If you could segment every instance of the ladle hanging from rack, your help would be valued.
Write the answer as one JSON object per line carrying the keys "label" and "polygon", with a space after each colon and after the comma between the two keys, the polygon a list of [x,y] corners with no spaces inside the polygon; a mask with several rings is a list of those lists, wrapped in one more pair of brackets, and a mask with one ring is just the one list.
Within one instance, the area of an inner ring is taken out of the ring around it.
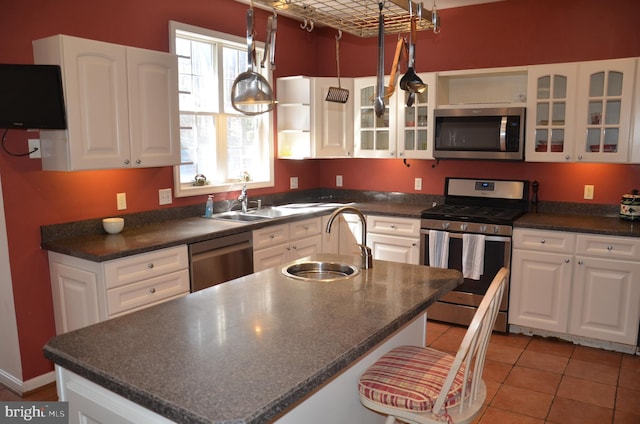
{"label": "ladle hanging from rack", "polygon": [[237,76],[233,83],[231,91],[231,102],[234,109],[246,115],[252,116],[261,114],[273,110],[275,101],[274,101],[272,88],[264,76],[254,70],[254,64],[256,60],[256,55],[254,37],[254,22],[253,3],[252,1],[250,7],[247,13],[247,50],[248,60],[247,71],[243,72]]}

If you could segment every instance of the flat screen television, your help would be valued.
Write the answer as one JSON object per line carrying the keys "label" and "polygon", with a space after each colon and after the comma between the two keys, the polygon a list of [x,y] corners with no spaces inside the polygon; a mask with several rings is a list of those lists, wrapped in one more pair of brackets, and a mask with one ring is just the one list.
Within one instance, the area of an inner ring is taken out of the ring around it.
{"label": "flat screen television", "polygon": [[0,64],[0,128],[45,129],[66,129],[67,125],[60,66],[56,65],[6,64]]}

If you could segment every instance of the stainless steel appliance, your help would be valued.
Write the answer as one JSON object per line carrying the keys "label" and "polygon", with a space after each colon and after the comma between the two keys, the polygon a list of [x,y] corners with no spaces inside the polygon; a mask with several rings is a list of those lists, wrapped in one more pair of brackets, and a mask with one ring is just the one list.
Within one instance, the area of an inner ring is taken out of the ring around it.
{"label": "stainless steel appliance", "polygon": [[221,237],[191,244],[189,245],[191,288],[191,293],[232,279],[253,273],[253,260],[252,237],[250,232],[247,232]]}
{"label": "stainless steel appliance", "polygon": [[[431,230],[447,232],[448,246],[437,246],[448,251],[448,267],[463,271],[463,234],[479,234],[484,235],[483,257],[484,267],[479,279],[465,278],[462,284],[428,309],[428,317],[435,320],[464,325],[468,325],[497,271],[504,266],[510,270],[512,226],[514,220],[526,212],[528,207],[529,181],[518,181],[453,178],[445,178],[445,203],[423,211],[421,217],[421,264],[429,265],[429,239]],[[506,286],[495,328],[505,333],[508,329],[507,319],[508,313],[508,285]]]}
{"label": "stainless steel appliance", "polygon": [[470,108],[438,109],[434,110],[435,124],[434,158],[439,159],[445,158],[472,159],[519,160],[524,160],[525,108],[516,107],[512,108]]}

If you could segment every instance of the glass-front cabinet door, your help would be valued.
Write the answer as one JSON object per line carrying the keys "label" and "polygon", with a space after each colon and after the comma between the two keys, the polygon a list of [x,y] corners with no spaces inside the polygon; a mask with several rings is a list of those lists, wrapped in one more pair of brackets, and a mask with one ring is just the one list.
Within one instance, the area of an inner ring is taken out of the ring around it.
{"label": "glass-front cabinet door", "polygon": [[[354,119],[355,157],[374,158],[387,158],[396,156],[396,111],[395,100],[385,99],[385,112],[380,118],[374,112],[374,100],[376,93],[376,77],[367,77],[354,79],[354,94],[355,114]],[[385,78],[385,83],[389,82]],[[387,88],[385,85],[385,93]]]}
{"label": "glass-front cabinet door", "polygon": [[622,59],[592,62],[587,62],[580,65],[579,76],[579,84],[580,88],[577,121],[576,155],[578,160],[593,162],[626,162],[628,158],[628,151],[630,140],[631,110],[636,63],[635,59]]}
{"label": "glass-front cabinet door", "polygon": [[397,87],[394,97],[398,103],[398,157],[422,159],[433,159],[433,111],[435,104],[435,81],[436,77],[435,73],[419,74],[419,76],[427,86],[426,92],[415,94],[413,104],[407,107],[407,103],[409,96],[409,92],[402,90]]}
{"label": "glass-front cabinet door", "polygon": [[562,162],[572,160],[574,135],[575,113],[576,104],[577,64],[571,62],[570,64],[533,66],[529,68],[528,83],[527,109],[526,158],[529,161]]}

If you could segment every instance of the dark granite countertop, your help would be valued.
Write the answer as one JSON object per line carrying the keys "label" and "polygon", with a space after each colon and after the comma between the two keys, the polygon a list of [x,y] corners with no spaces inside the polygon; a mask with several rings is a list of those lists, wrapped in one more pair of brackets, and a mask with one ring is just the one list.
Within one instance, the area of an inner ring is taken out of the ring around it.
{"label": "dark granite countertop", "polygon": [[543,213],[529,213],[518,219],[514,222],[514,227],[518,227],[549,230],[569,231],[618,236],[623,236],[640,237],[640,221],[625,221],[617,217],[585,216]]}
{"label": "dark granite countertop", "polygon": [[[334,209],[320,207],[317,211],[284,217],[270,219],[265,221],[246,223],[229,222],[216,219],[207,219],[200,217],[191,217],[129,227],[125,217],[125,228],[122,233],[115,235],[106,234],[101,228],[94,230],[92,234],[88,234],[42,241],[41,246],[44,249],[96,262],[101,262],[168,247],[196,242],[260,228],[265,226],[278,224],[325,215]],[[424,205],[382,202],[366,202],[352,204],[366,214],[376,214],[415,218],[419,218]]]}
{"label": "dark granite countertop", "polygon": [[[177,422],[202,423],[266,423],[295,404],[414,318],[439,298],[462,282],[462,275],[458,271],[374,260],[374,267],[350,279],[336,283],[303,282],[284,277],[276,267],[212,287],[160,305],[54,337],[44,346],[45,356],[59,365],[155,412]],[[354,263],[360,258],[319,254],[315,259],[339,259]]]}

